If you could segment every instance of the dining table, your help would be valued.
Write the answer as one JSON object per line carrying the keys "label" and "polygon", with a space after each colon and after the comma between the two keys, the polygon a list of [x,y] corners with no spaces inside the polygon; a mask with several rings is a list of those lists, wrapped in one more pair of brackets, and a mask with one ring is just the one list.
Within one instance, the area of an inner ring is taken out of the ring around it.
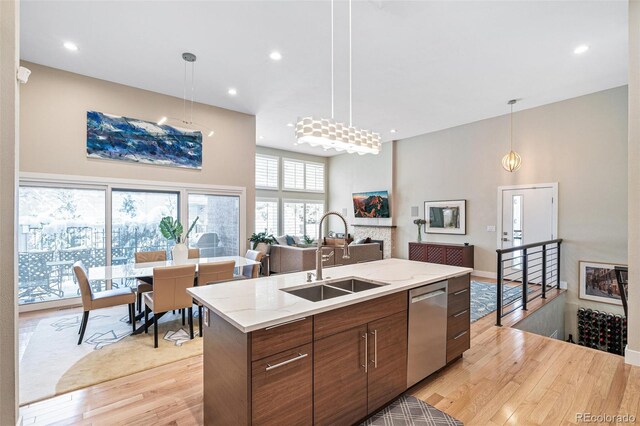
{"label": "dining table", "polygon": [[[152,277],[154,268],[159,267],[175,266],[179,264],[171,260],[139,263],[127,263],[117,265],[90,267],[88,276],[89,280],[107,280],[147,278]],[[241,256],[218,256],[216,257],[209,257],[188,259],[186,262],[180,262],[179,265],[187,265],[192,264],[196,265],[196,277],[198,272],[198,264],[205,263],[220,262],[234,260],[238,276],[244,266],[252,266],[261,263]]]}
{"label": "dining table", "polygon": [[[196,265],[196,276],[197,278],[199,264],[228,261],[233,260],[235,263],[236,275],[241,275],[242,267],[260,264],[260,262],[240,256],[218,256],[216,257],[193,258],[185,261],[177,263],[172,260],[138,263],[128,263],[116,265],[91,267],[88,272],[88,278],[90,282],[94,280],[106,280],[135,279],[150,280],[153,276],[153,268],[182,265]],[[143,323],[132,334],[139,334],[144,332],[145,327]],[[157,319],[155,315],[149,318],[149,325],[153,324],[162,315],[159,315]],[[144,313],[140,313],[135,317],[138,321],[143,317]]]}

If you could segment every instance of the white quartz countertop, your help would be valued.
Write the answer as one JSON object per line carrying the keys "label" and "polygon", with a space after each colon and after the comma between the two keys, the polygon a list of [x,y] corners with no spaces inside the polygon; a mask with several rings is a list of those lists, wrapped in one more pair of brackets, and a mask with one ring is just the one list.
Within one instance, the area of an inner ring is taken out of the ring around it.
{"label": "white quartz countertop", "polygon": [[197,300],[241,331],[246,333],[281,323],[335,309],[390,294],[441,281],[450,278],[470,273],[472,269],[398,259],[387,259],[378,261],[323,269],[324,280],[313,285],[351,278],[357,278],[378,283],[387,284],[377,288],[317,302],[313,302],[286,292],[281,289],[309,286],[306,282],[306,272],[283,274],[247,280],[234,281],[191,288],[187,290]]}

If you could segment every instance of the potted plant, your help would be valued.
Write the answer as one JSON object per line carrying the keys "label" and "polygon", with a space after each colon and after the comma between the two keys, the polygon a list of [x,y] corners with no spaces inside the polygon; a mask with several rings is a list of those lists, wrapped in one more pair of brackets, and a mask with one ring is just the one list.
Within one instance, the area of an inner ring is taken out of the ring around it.
{"label": "potted plant", "polygon": [[425,219],[421,219],[420,218],[416,219],[412,222],[418,227],[418,231],[417,242],[422,242],[422,226],[423,226],[427,223]]}
{"label": "potted plant", "polygon": [[265,254],[268,253],[270,245],[271,245],[275,242],[275,238],[270,234],[265,231],[263,232],[253,233],[249,239],[252,244],[252,250],[256,250],[261,252]]}
{"label": "potted plant", "polygon": [[162,235],[168,240],[176,243],[172,249],[172,258],[175,264],[185,264],[188,258],[188,248],[186,242],[195,225],[199,219],[199,216],[195,218],[183,239],[182,236],[184,229],[181,223],[170,216],[166,216],[161,219],[159,226]]}

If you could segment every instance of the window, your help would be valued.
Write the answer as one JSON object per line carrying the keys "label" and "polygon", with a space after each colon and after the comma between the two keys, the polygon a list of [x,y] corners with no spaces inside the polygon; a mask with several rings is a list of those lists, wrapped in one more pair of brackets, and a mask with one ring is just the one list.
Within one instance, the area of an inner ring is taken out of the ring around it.
{"label": "window", "polygon": [[[56,181],[47,181],[37,175],[33,180],[26,178],[21,183],[18,196],[19,209],[18,228],[18,272],[19,301],[20,305],[45,302],[45,308],[76,303],[81,294],[73,272],[73,264],[80,260],[88,270],[94,267],[126,264],[134,261],[134,253],[138,251],[165,250],[170,258],[170,250],[174,243],[166,240],[161,234],[158,226],[162,217],[171,216],[180,220],[185,228],[198,215],[199,220],[189,239],[190,246],[201,248],[201,255],[209,257],[239,254],[244,231],[240,226],[242,215],[240,208],[243,192],[241,188],[226,188],[218,190],[213,187],[193,188],[161,183],[138,186],[133,183],[109,183],[102,179],[61,178]],[[90,280],[94,292],[135,284],[135,279],[116,280]]]}
{"label": "window", "polygon": [[133,262],[135,253],[141,251],[156,251],[163,250],[167,252],[167,259],[170,259],[170,251],[175,242],[166,240],[159,231],[159,223],[163,217],[170,216],[179,219],[178,192],[141,191],[113,189],[112,194],[112,264],[123,264]]}
{"label": "window", "polygon": [[199,219],[189,238],[189,245],[194,248],[200,248],[200,257],[210,257],[239,255],[240,245],[240,200],[238,196],[199,194],[190,193],[188,197],[188,221],[189,227],[197,216]]}
{"label": "window", "polygon": [[324,192],[324,164],[318,163],[305,163],[305,176],[306,189],[310,191]]}
{"label": "window", "polygon": [[306,235],[314,239],[318,239],[318,223],[321,217],[324,213],[324,203],[316,201],[284,201],[284,228],[285,234],[300,236]]}
{"label": "window", "polygon": [[255,183],[257,188],[268,189],[278,189],[279,185],[278,168],[279,158],[275,157],[257,154],[256,157],[255,173],[256,179]]}
{"label": "window", "polygon": [[[74,280],[72,265],[77,261],[82,261],[86,268],[106,265],[105,230],[105,189],[84,189],[68,187],[21,186],[19,190],[18,249],[18,280],[19,304],[25,304],[78,297],[78,287]],[[105,282],[92,281],[95,291],[105,290]]]}
{"label": "window", "polygon": [[288,159],[283,159],[284,177],[284,189],[301,191],[318,192],[324,192],[324,164]]}
{"label": "window", "polygon": [[263,199],[257,198],[256,201],[255,233],[263,232],[267,232],[267,234],[278,235],[278,199]]}
{"label": "window", "polygon": [[293,160],[287,159],[283,159],[284,179],[284,189],[295,190],[305,190],[304,166],[304,162],[300,161]]}

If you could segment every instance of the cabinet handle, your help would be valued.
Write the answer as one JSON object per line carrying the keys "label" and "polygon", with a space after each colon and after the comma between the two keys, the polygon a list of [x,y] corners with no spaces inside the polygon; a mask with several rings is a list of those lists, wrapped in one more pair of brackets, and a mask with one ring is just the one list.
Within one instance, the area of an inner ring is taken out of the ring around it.
{"label": "cabinet handle", "polygon": [[364,372],[367,373],[368,371],[368,333],[365,332],[362,336],[364,338],[365,344],[364,342],[365,347],[364,354],[364,364],[361,366],[364,367]]}
{"label": "cabinet handle", "polygon": [[461,333],[454,337],[453,340],[456,340],[461,337],[465,335],[465,333],[466,335],[468,331],[465,331]]}
{"label": "cabinet handle", "polygon": [[374,368],[376,368],[378,367],[377,362],[377,330],[373,330],[371,333],[374,337],[374,361],[373,359]]}
{"label": "cabinet handle", "polygon": [[453,315],[454,318],[460,317],[461,316],[468,312],[468,310],[465,310],[463,311]]}
{"label": "cabinet handle", "polygon": [[295,357],[285,361],[272,365],[267,363],[267,366],[264,370],[269,371],[283,366],[296,361],[304,358],[308,356],[307,352],[304,354],[298,353],[298,356]]}
{"label": "cabinet handle", "polygon": [[455,292],[452,294],[455,296],[462,294],[468,291],[469,290],[465,288],[465,289]]}
{"label": "cabinet handle", "polygon": [[278,324],[271,326],[265,328],[265,330],[270,330],[276,328],[293,323],[300,321],[302,321],[306,319],[306,317],[304,317],[302,318],[296,319]]}

